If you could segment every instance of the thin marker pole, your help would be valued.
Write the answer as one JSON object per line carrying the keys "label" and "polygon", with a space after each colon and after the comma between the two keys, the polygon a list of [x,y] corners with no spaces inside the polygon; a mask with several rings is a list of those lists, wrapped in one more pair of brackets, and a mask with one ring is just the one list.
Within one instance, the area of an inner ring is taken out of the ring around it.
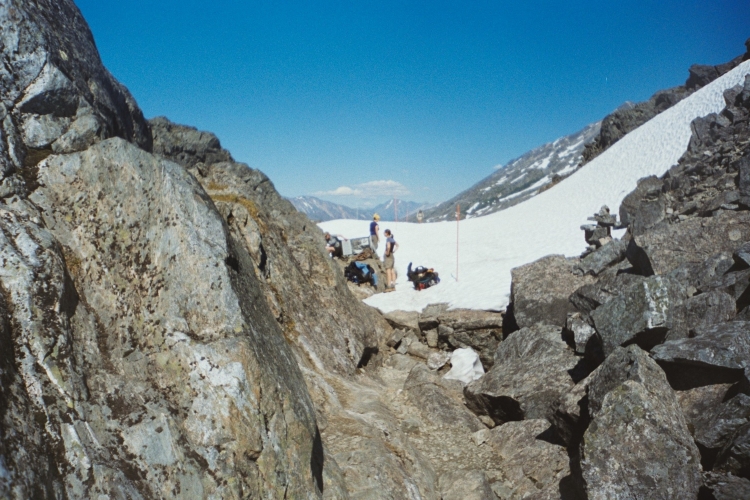
{"label": "thin marker pole", "polygon": [[460,209],[460,204],[457,204],[456,207],[457,234],[456,241],[456,281],[458,281],[459,261],[459,231]]}

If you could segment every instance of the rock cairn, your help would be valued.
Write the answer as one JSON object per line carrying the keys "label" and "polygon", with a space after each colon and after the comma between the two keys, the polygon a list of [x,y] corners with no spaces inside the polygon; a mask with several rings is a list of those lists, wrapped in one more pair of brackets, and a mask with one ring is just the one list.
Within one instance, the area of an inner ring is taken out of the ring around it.
{"label": "rock cairn", "polygon": [[603,205],[599,211],[591,217],[586,219],[597,223],[581,225],[581,229],[585,232],[585,240],[589,245],[584,254],[585,255],[603,246],[612,240],[611,233],[612,229],[620,229],[623,227],[617,223],[617,215],[612,215],[608,206]]}

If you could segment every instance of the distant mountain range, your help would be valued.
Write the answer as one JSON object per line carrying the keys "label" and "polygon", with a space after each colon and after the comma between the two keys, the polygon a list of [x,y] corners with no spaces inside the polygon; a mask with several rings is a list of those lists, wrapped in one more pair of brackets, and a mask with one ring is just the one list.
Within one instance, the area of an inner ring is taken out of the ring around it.
{"label": "distant mountain range", "polygon": [[374,213],[378,213],[383,221],[405,220],[416,221],[416,214],[421,209],[426,211],[432,204],[414,202],[405,200],[396,200],[396,210],[394,210],[394,200],[390,200],[374,207],[357,209],[327,201],[311,196],[300,196],[288,199],[298,211],[304,213],[312,220],[318,222],[340,219],[371,220]]}
{"label": "distant mountain range", "polygon": [[467,190],[425,212],[425,221],[434,222],[455,219],[456,205],[460,205],[462,218],[471,218],[490,214],[520,203],[555,184],[575,171],[580,163],[585,146],[596,138],[599,133],[601,122],[596,122],[573,134],[563,137],[532,150],[513,160]]}

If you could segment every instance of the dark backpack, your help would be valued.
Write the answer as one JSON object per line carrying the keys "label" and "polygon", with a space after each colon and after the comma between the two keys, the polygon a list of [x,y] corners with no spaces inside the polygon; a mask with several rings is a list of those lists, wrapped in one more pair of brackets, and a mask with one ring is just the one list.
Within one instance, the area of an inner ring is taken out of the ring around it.
{"label": "dark backpack", "polygon": [[407,269],[407,279],[412,282],[416,290],[422,290],[438,284],[440,280],[438,273],[431,268],[426,268],[420,265],[412,271],[412,263],[410,262]]}
{"label": "dark backpack", "polygon": [[371,266],[362,262],[353,261],[344,269],[344,273],[347,280],[357,284],[368,283],[374,286],[377,286],[377,278],[375,272]]}

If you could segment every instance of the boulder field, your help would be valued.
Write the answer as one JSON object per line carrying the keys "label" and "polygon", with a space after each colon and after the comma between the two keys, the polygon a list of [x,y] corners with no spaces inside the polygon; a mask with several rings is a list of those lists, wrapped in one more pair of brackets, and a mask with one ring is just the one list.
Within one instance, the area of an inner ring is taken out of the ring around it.
{"label": "boulder field", "polygon": [[[158,118],[146,121],[132,96],[102,65],[88,27],[71,0],[7,0],[0,9],[0,277],[0,498],[142,499],[161,498],[439,499],[592,498],[748,498],[750,491],[750,83],[726,91],[726,110],[694,121],[692,142],[681,161],[661,178],[644,179],[618,212],[629,229],[622,239],[601,238],[583,257],[550,256],[514,270],[511,303],[507,311],[451,310],[437,303],[418,313],[380,313],[357,300],[337,264],[326,255],[320,229],[279,195],[266,175],[234,160],[215,135]],[[446,379],[451,351],[476,352],[475,380]],[[704,84],[726,68],[694,68],[688,90]]]}

